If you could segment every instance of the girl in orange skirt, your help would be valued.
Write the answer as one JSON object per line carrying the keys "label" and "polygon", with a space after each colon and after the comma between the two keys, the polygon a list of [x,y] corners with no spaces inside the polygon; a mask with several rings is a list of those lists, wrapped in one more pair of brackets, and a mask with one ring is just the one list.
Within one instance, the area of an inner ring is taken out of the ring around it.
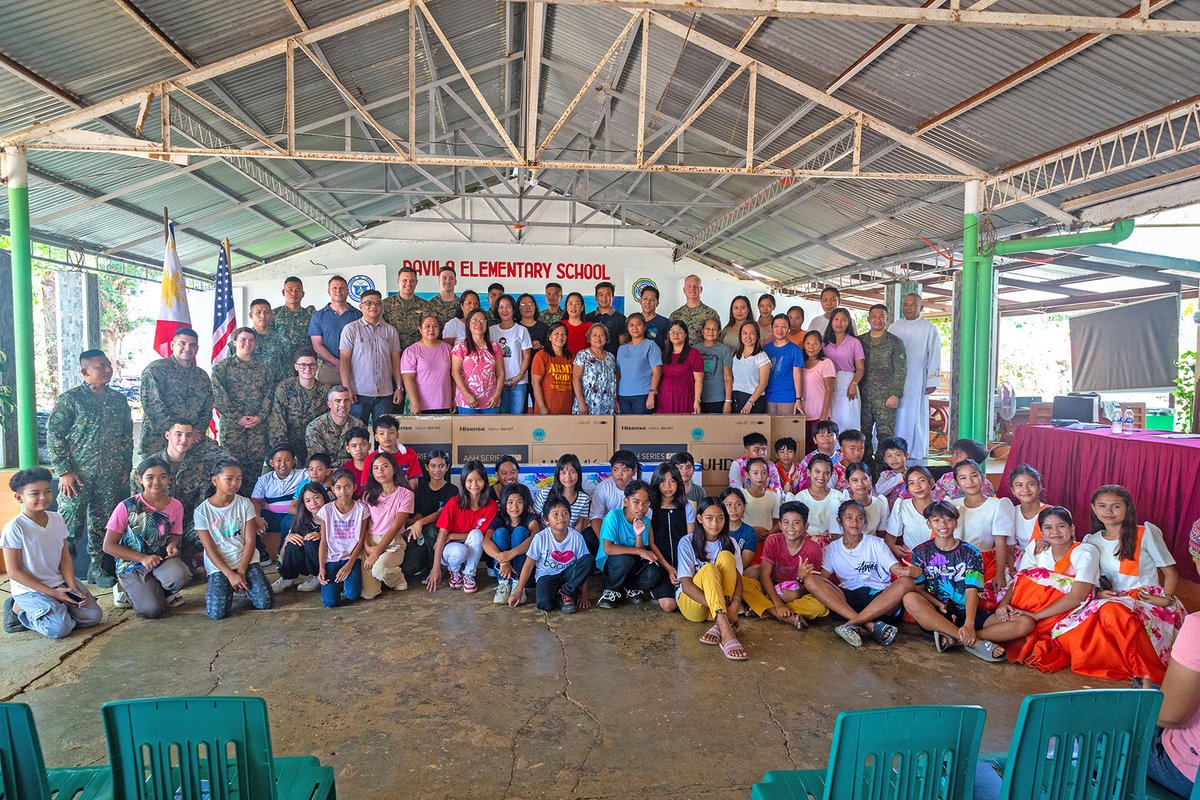
{"label": "girl in orange skirt", "polygon": [[980,607],[989,611],[996,608],[1007,581],[1007,573],[1013,530],[1014,508],[1011,499],[985,496],[983,490],[985,479],[978,464],[966,458],[954,465],[955,480],[963,496],[953,501],[960,514],[958,529],[959,538],[976,547],[981,553],[983,560],[985,587],[980,599]]}
{"label": "girl in orange skirt", "polygon": [[1090,597],[1099,579],[1099,554],[1092,545],[1076,542],[1072,516],[1066,508],[1052,506],[1039,513],[1038,520],[1047,548],[1032,547],[1023,554],[1014,584],[994,613],[985,624],[981,635],[990,641],[1002,640],[988,629],[1003,622],[1015,622],[1027,632],[1019,637],[1005,642],[1009,660],[1023,663],[1047,673],[1071,666],[1070,654],[1051,636],[1056,624]]}
{"label": "girl in orange skirt", "polygon": [[1042,476],[1035,468],[1027,464],[1020,464],[1010,472],[1010,493],[1015,505],[1013,517],[1014,545],[1011,563],[1014,571],[1024,551],[1030,547],[1032,542],[1042,538],[1040,528],[1037,521],[1039,513],[1049,505],[1042,500],[1043,490]]}

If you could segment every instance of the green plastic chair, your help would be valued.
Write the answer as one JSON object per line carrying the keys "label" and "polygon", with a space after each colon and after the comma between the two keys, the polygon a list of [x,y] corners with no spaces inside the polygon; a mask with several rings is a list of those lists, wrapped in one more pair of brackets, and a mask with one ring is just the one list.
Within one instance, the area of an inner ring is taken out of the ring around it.
{"label": "green plastic chair", "polygon": [[46,770],[35,724],[30,708],[24,703],[0,703],[0,800],[53,800],[57,798],[76,800],[93,800],[111,796],[109,775],[106,767],[98,767]]}
{"label": "green plastic chair", "polygon": [[114,781],[114,800],[333,800],[336,796],[333,771],[313,757],[273,757],[266,706],[261,697],[184,697],[111,702],[101,706]]}
{"label": "green plastic chair", "polygon": [[891,798],[955,800],[972,798],[975,772],[986,712],[978,706],[914,706],[841,712],[836,719],[829,763],[825,770],[769,771],[762,782],[752,787],[751,800],[880,800]]}
{"label": "green plastic chair", "polygon": [[1160,692],[1141,689],[1105,689],[1073,691],[1029,696],[1022,702],[1008,754],[983,755],[981,759],[996,766],[1004,775],[999,797],[1014,800],[1139,800],[1146,797],[1146,771],[1151,739],[1163,698]]}

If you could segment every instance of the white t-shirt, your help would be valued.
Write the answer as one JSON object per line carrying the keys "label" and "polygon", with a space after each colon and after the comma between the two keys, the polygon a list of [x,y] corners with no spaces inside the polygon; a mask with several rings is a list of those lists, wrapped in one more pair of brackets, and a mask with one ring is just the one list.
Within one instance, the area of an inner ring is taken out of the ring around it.
{"label": "white t-shirt", "polygon": [[[512,328],[505,330],[501,329],[499,325],[491,325],[490,330],[491,341],[499,346],[503,355],[506,380],[518,374],[521,368],[522,353],[532,349],[532,344],[528,328],[519,324],[515,324]],[[528,371],[525,376],[518,384],[524,384],[528,383],[529,378]]]}
{"label": "white t-shirt", "polygon": [[466,329],[463,320],[456,318],[452,318],[445,323],[442,330],[442,339],[452,339],[456,344],[466,339]]}
{"label": "white t-shirt", "polygon": [[[761,366],[770,365],[770,358],[765,352],[761,352],[756,355],[745,358],[734,356],[732,363],[732,391],[740,392],[751,395],[758,388]],[[741,409],[734,409],[735,413]],[[739,347],[738,353],[742,352]]]}
{"label": "white t-shirt", "polygon": [[995,538],[1004,538],[1011,544],[1014,538],[1013,502],[1007,498],[989,497],[977,508],[968,508],[965,504],[965,498],[959,498],[952,501],[953,505],[959,510],[960,516],[957,527],[957,537],[975,546],[982,552],[994,550]]}
{"label": "white t-shirt", "polygon": [[822,568],[836,576],[843,589],[852,590],[867,587],[878,590],[887,589],[891,584],[890,568],[898,562],[882,538],[875,536],[863,536],[860,542],[852,549],[846,547],[844,538],[837,539],[824,547]]}
{"label": "white t-shirt", "polygon": [[357,545],[361,536],[363,520],[369,516],[369,510],[363,502],[355,501],[349,512],[343,513],[338,510],[334,502],[327,503],[316,513],[316,518],[325,523],[326,555],[328,562],[334,562],[346,560]]}
{"label": "white t-shirt", "polygon": [[[689,534],[679,541],[676,564],[677,576],[680,580],[685,577],[694,577],[696,573],[703,564],[699,562],[692,544],[692,538]],[[706,541],[705,547],[707,563],[714,563],[720,552],[719,541]],[[743,564],[740,550],[735,543],[733,555],[737,571],[740,575],[743,571]],[[676,593],[677,600],[682,593],[682,588],[678,587]]]}
{"label": "white t-shirt", "polygon": [[840,533],[841,529],[837,521],[837,512],[839,505],[847,499],[847,495],[839,490],[831,488],[825,498],[821,500],[814,499],[809,488],[788,496],[789,501],[798,501],[804,503],[809,509],[808,530],[809,534]]}
{"label": "white t-shirt", "polygon": [[1038,514],[1035,514],[1033,518],[1029,519],[1025,518],[1019,504],[1013,504],[1013,530],[1016,543],[1024,550],[1029,548],[1032,538],[1033,532],[1037,524]]}
{"label": "white t-shirt", "polygon": [[886,532],[899,538],[906,548],[911,549],[931,538],[931,531],[923,514],[916,510],[913,499],[907,498],[896,501],[886,526]]}
{"label": "white t-shirt", "polygon": [[1120,569],[1120,560],[1117,554],[1120,542],[1106,540],[1101,531],[1086,535],[1082,541],[1095,547],[1099,554],[1099,572],[1110,580],[1114,591],[1123,592],[1147,586],[1161,586],[1158,571],[1158,567],[1173,566],[1176,562],[1165,544],[1161,530],[1149,522],[1145,522],[1141,542],[1141,547],[1138,556],[1138,572],[1137,576],[1121,574]]}
{"label": "white t-shirt", "polygon": [[[886,525],[888,521],[889,511],[887,499],[873,494],[865,506],[866,510],[866,526],[863,533],[867,535],[876,535],[882,530],[887,530]],[[840,534],[844,531],[836,518],[836,507],[835,516],[828,533]],[[845,493],[843,500],[850,499],[849,494]]]}
{"label": "white t-shirt", "polygon": [[774,520],[778,519],[781,500],[780,493],[768,488],[760,499],[751,495],[748,489],[743,489],[746,505],[742,520],[752,527],[771,531],[774,525]]}
{"label": "white t-shirt", "polygon": [[[65,585],[66,581],[60,570],[64,545],[69,535],[62,516],[55,512],[47,512],[48,519],[45,527],[40,526],[22,512],[5,525],[0,533],[0,547],[20,550],[23,567],[48,588],[56,588]],[[36,591],[13,580],[9,584],[14,596]]]}
{"label": "white t-shirt", "polygon": [[587,545],[580,533],[569,527],[563,541],[559,542],[548,528],[536,533],[525,555],[535,564],[535,581],[544,577],[559,574],[579,558],[588,553]]}
{"label": "white t-shirt", "polygon": [[[240,565],[247,543],[245,528],[246,523],[256,518],[257,514],[250,500],[240,495],[235,495],[233,501],[223,508],[214,507],[208,499],[203,502],[195,509],[193,522],[195,530],[208,530],[220,557],[229,568],[236,570]],[[218,574],[221,570],[210,558],[206,550],[203,561],[208,575]]]}
{"label": "white t-shirt", "polygon": [[307,475],[306,471],[301,469],[296,469],[282,479],[272,470],[258,478],[252,491],[251,498],[265,500],[265,509],[277,513],[285,514],[289,511],[291,502],[301,482]]}
{"label": "white t-shirt", "polygon": [[[1090,544],[1081,543],[1072,550],[1070,557],[1070,561],[1073,577],[1077,580],[1094,585],[1099,585],[1099,553],[1095,547]],[[1024,553],[1018,567],[1018,571],[1037,566],[1054,572],[1055,566],[1055,559],[1050,548],[1046,548],[1041,554],[1035,554],[1036,548],[1028,548]]]}

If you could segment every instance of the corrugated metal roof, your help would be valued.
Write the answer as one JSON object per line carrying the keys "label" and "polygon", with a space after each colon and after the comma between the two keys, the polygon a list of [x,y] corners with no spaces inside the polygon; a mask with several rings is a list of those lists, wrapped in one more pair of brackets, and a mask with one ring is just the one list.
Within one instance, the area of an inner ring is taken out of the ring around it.
{"label": "corrugated metal roof", "polygon": [[[124,256],[154,263],[162,257],[155,224],[165,205],[180,223],[180,257],[211,272],[212,245],[199,236],[245,244],[234,263],[269,259],[334,235],[221,159],[187,169],[122,156],[38,151],[31,153],[31,210],[37,234],[108,248],[125,244]],[[1196,94],[1200,47],[1193,38],[1113,36],[927,133],[924,140],[987,171],[997,171]],[[883,260],[934,244],[950,247],[961,234],[960,193],[938,182],[858,182],[802,179],[754,218],[699,248],[710,257],[735,262],[786,280]],[[907,131],[1078,37],[1071,33],[916,27],[836,91],[834,96]],[[186,67],[115,4],[73,0],[45,4],[0,0],[0,52],[88,104],[181,73]],[[774,180],[749,176],[566,174],[546,171],[542,183],[601,207],[619,203],[630,218],[661,227],[660,236],[680,243]],[[454,187],[449,168],[271,161],[258,163],[350,229],[402,212],[426,199],[402,191],[435,189],[429,174]],[[196,63],[207,64],[301,30],[284,4],[241,0],[135,0],[136,7]],[[502,61],[523,46],[525,5],[504,0],[440,0],[428,6],[493,109],[506,116],[519,110],[522,60]],[[407,15],[400,14],[324,41],[319,48],[341,81],[401,142],[408,139]],[[744,52],[818,88],[827,86],[893,30],[889,25],[769,18],[747,44]],[[636,27],[630,42],[603,71],[547,152],[575,158],[629,159],[637,136],[639,43]],[[544,136],[628,20],[629,12],[609,6],[551,5],[547,11],[539,136]],[[444,47],[424,23],[416,55],[419,86],[440,79],[446,88],[432,104],[427,90],[416,97],[416,139],[421,149],[490,156],[506,153]],[[717,55],[654,27],[647,82],[648,144],[654,150],[698,104],[701,90],[724,80],[732,70]],[[742,75],[661,158],[722,166],[745,156],[748,76]],[[236,116],[243,110],[270,136],[282,133],[284,108],[283,57],[276,57],[223,76],[195,91]],[[344,145],[348,103],[306,58],[297,55],[299,146],[335,150]],[[832,121],[837,114],[817,105],[797,119],[803,97],[760,78],[755,133],[765,157]],[[68,106],[8,72],[0,72],[0,134],[63,114]],[[937,162],[867,129],[863,138],[863,168],[883,171],[946,172]],[[1198,152],[1110,175],[1045,199],[1058,203],[1200,163]],[[754,20],[751,16],[674,12],[667,15],[698,34],[735,46]],[[1132,0],[1006,0],[1003,10],[1119,15]],[[296,0],[299,13],[311,27],[378,5],[377,0]],[[226,142],[250,147],[254,139],[187,100],[176,99]],[[1046,223],[1040,211],[1021,205],[995,214],[998,225]],[[782,160],[780,166],[798,166],[850,127],[847,123]],[[137,109],[127,109],[85,127],[104,132],[132,129]],[[1167,19],[1200,19],[1200,0],[1178,0],[1155,16]],[[349,126],[355,148],[389,147],[358,119]],[[482,167],[459,175],[460,182],[498,182],[496,172]],[[519,139],[520,120],[512,120],[508,130]],[[145,130],[158,130],[154,114]]]}

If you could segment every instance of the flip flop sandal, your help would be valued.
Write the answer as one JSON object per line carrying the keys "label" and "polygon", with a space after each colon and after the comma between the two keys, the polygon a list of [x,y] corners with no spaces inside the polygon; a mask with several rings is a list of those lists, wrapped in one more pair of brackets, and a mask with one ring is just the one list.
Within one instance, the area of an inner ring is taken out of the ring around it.
{"label": "flip flop sandal", "polygon": [[883,646],[888,646],[892,644],[896,637],[898,630],[895,626],[881,622],[875,622],[871,634],[872,638],[879,644]]}
{"label": "flip flop sandal", "polygon": [[852,646],[857,648],[862,646],[862,639],[860,634],[856,627],[848,624],[842,624],[834,628],[834,632],[844,641]]}
{"label": "flip flop sandal", "polygon": [[[740,642],[736,638],[720,644],[720,648],[723,654],[727,659],[737,661],[743,661],[748,660],[748,656]],[[733,655],[734,650],[741,650],[743,655],[737,656]]]}
{"label": "flip flop sandal", "polygon": [[1001,645],[985,640],[977,640],[976,645],[964,647],[966,650],[980,659],[990,662],[1001,662],[1006,660],[1007,654],[1005,650]]}
{"label": "flip flop sandal", "polygon": [[948,650],[959,645],[957,640],[939,631],[933,632],[933,639],[935,648],[938,653],[944,653]]}
{"label": "flip flop sandal", "polygon": [[719,645],[721,640],[720,627],[714,624],[714,625],[700,637],[700,642],[707,645]]}
{"label": "flip flop sandal", "polygon": [[800,631],[806,631],[808,628],[808,621],[801,615],[793,612],[789,617],[781,619],[780,621]]}

